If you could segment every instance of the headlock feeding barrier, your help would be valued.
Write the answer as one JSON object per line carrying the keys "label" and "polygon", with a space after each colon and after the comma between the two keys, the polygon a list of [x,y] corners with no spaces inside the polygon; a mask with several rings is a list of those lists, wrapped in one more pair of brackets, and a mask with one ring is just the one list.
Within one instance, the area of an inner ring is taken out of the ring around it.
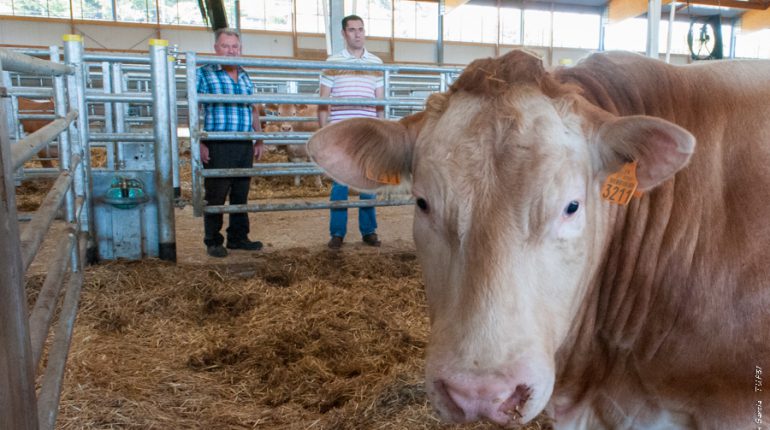
{"label": "headlock feeding barrier", "polygon": [[[166,40],[151,39],[146,55],[119,53],[85,52],[81,36],[64,35],[62,49],[54,45],[47,50],[0,50],[0,236],[4,239],[0,252],[0,365],[0,429],[55,429],[60,392],[81,290],[84,264],[98,260],[157,258],[176,261],[174,208],[190,203],[195,216],[212,213],[281,211],[412,204],[410,198],[385,196],[375,200],[328,202],[264,202],[242,205],[208,206],[204,200],[203,183],[205,177],[249,176],[254,177],[318,175],[323,173],[314,163],[256,163],[249,169],[203,169],[198,146],[202,139],[263,139],[267,145],[304,145],[311,132],[207,132],[201,129],[201,104],[217,102],[255,104],[361,105],[384,106],[386,117],[395,119],[421,110],[428,95],[445,90],[461,70],[455,68],[396,65],[335,64],[326,62],[204,56],[170,50]],[[381,99],[328,99],[317,96],[319,72],[332,69],[382,73],[386,96]],[[256,89],[252,96],[197,94],[195,68],[207,64],[238,64],[246,69]],[[53,178],[53,183],[35,213],[18,213],[15,192],[16,186],[28,180],[42,177]],[[33,307],[28,308],[25,278],[33,261],[42,263],[46,276]],[[192,199],[188,202],[181,198],[180,165],[191,164]],[[52,102],[52,112],[30,112],[20,108],[20,99]],[[180,130],[189,133],[190,161],[180,158]],[[270,112],[262,121],[315,121],[315,117],[278,117]],[[33,120],[47,120],[48,124],[27,135],[21,124]],[[40,159],[59,163],[54,167],[35,167],[28,161]],[[105,155],[103,162],[95,162],[97,152]],[[35,259],[45,242],[45,256]]]}

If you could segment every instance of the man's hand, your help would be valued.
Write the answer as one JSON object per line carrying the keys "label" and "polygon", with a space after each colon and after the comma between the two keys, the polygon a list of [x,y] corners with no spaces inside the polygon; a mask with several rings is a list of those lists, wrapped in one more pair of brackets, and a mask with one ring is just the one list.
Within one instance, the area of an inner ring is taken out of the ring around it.
{"label": "man's hand", "polygon": [[260,160],[263,154],[264,150],[264,142],[261,140],[257,140],[253,147],[254,151],[254,157],[256,160]]}
{"label": "man's hand", "polygon": [[199,144],[200,154],[200,158],[203,163],[206,164],[210,161],[209,151],[208,147],[205,144],[201,143]]}

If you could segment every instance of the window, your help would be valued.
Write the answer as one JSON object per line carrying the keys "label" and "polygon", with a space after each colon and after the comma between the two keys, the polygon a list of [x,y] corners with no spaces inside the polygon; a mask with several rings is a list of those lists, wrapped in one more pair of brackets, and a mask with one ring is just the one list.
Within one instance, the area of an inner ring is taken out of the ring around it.
{"label": "window", "polygon": [[204,22],[198,5],[197,0],[161,0],[160,5],[160,22],[165,24],[184,25],[190,25],[203,26]]}
{"label": "window", "polygon": [[[689,23],[682,21],[675,21],[672,29],[671,46],[671,54],[689,55],[689,49],[687,43],[687,37],[689,30]],[[660,21],[659,54],[665,54],[666,52],[668,41],[668,33],[669,21]],[[645,43],[645,52],[646,50],[646,41]]]}
{"label": "window", "polygon": [[597,14],[581,13],[559,12],[553,12],[553,46],[560,47],[594,49],[599,49],[600,27],[601,17]]}
{"label": "window", "polygon": [[523,44],[533,46],[550,46],[551,26],[551,15],[550,11],[531,10],[524,10],[524,39]]}
{"label": "window", "polygon": [[253,0],[241,3],[241,27],[248,29],[260,29],[262,30],[266,28],[266,0]]}
{"label": "window", "polygon": [[[292,15],[293,11],[292,6],[292,0],[266,0],[267,9],[266,10],[266,30],[281,31],[292,31]],[[244,1],[240,3],[243,5]]]}
{"label": "window", "polygon": [[47,16],[46,6],[45,2],[22,1],[18,1],[9,6],[13,7],[13,12],[15,15],[38,16]]}
{"label": "window", "polygon": [[296,20],[297,31],[305,33],[325,33],[325,27],[323,5],[322,0],[296,0],[296,9],[297,13]]}
{"label": "window", "polygon": [[76,19],[112,20],[113,20],[113,14],[111,1],[105,0],[72,0],[73,16]]}
{"label": "window", "polygon": [[421,39],[436,40],[438,36],[438,2],[433,2],[406,0],[395,0],[395,37],[413,39]]}
{"label": "window", "polygon": [[521,45],[521,10],[513,8],[505,8],[501,7],[500,10],[501,43],[504,44]]}
{"label": "window", "polygon": [[116,13],[116,17],[118,21],[140,22],[153,23],[157,22],[157,11],[155,8],[155,0],[133,0],[127,1],[123,0],[115,3],[117,8]]}
{"label": "window", "polygon": [[280,31],[292,31],[292,0],[250,0],[240,2],[241,12],[241,28],[250,29]]}
{"label": "window", "polygon": [[721,32],[722,30],[723,52],[723,58],[730,58],[731,54],[731,45],[732,33],[733,29],[732,25],[722,25]]}
{"label": "window", "polygon": [[[605,30],[605,50],[627,50],[646,53],[647,20],[640,18],[635,18],[608,25]],[[686,21],[675,21],[672,31],[671,54],[690,55],[687,39],[690,23]],[[659,31],[659,54],[665,55],[667,46],[669,21],[661,20]],[[729,57],[730,47],[731,25],[722,25],[723,54],[725,58]]]}
{"label": "window", "polygon": [[770,30],[767,29],[753,32],[746,34],[742,34],[736,31],[735,57],[740,58],[770,58],[770,44],[769,40],[770,36]]}
{"label": "window", "polygon": [[626,50],[640,52],[646,52],[647,21],[645,19],[636,18],[628,19],[605,26],[605,50]]}
{"label": "window", "polygon": [[444,16],[444,33],[446,40],[470,42],[493,43],[497,43],[498,31],[498,25],[497,8],[493,6],[483,6],[464,4],[452,10]]}
{"label": "window", "polygon": [[0,5],[0,14],[35,16],[62,18],[70,18],[69,0],[15,0],[13,1],[3,0]]}
{"label": "window", "polygon": [[363,18],[367,36],[390,37],[392,33],[391,29],[392,21],[392,7],[391,0],[345,0],[345,15],[355,14]]}

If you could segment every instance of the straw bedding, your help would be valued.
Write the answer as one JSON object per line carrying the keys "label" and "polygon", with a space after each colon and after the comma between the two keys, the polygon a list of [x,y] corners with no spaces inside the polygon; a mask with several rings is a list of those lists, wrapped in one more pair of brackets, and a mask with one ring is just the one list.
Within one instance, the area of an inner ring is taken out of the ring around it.
{"label": "straw bedding", "polygon": [[[493,429],[491,424],[448,426],[440,423],[430,408],[422,385],[425,349],[428,329],[424,297],[414,253],[409,251],[337,253],[299,248],[258,255],[253,262],[234,265],[184,266],[149,260],[138,262],[113,262],[88,268],[63,389],[58,429],[431,429],[448,428]],[[551,428],[544,419],[528,428]]]}

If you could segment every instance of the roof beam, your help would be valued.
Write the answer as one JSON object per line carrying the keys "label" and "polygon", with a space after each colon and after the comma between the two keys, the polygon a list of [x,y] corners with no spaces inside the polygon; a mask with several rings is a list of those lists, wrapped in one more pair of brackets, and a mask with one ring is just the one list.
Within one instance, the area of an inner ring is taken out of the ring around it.
{"label": "roof beam", "polygon": [[446,11],[445,13],[447,14],[453,10],[463,5],[464,4],[468,3],[469,0],[445,0],[445,5]]}
{"label": "roof beam", "polygon": [[[610,23],[615,23],[625,19],[637,17],[646,13],[648,8],[648,0],[611,0],[608,4],[608,17]],[[750,0],[746,1],[738,0],[692,0],[689,5],[702,5],[717,6],[751,10],[742,16],[753,15],[751,11],[767,11],[770,5],[770,1],[766,0]],[[770,27],[770,15],[760,14],[756,14],[756,16],[750,16],[749,20],[751,31]],[[663,0],[662,5],[671,3],[671,0]],[[760,27],[753,27],[760,24]]]}
{"label": "roof beam", "polygon": [[770,28],[770,9],[766,9],[764,10],[754,10],[748,11],[741,16],[740,27],[743,34],[747,33]]}
{"label": "roof beam", "polygon": [[768,10],[768,4],[763,1],[752,1],[730,0],[694,0],[690,2],[693,5],[702,5],[717,6],[742,9],[761,10]]}
{"label": "roof beam", "polygon": [[608,19],[610,24],[622,21],[628,18],[636,17],[647,12],[648,6],[648,0],[610,0],[608,7]]}

